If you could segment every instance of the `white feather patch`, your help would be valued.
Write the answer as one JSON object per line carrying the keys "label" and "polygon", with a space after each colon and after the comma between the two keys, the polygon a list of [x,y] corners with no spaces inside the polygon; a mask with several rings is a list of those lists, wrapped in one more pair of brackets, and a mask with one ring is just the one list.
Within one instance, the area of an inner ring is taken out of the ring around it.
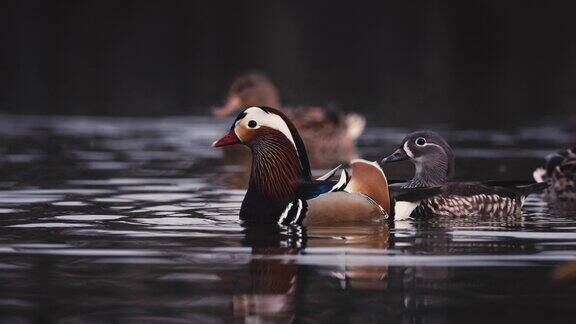
{"label": "white feather patch", "polygon": [[331,188],[330,192],[337,190],[338,188],[342,188],[346,186],[347,182],[347,175],[346,170],[342,170],[340,178],[338,182]]}
{"label": "white feather patch", "polygon": [[301,215],[300,215],[302,211],[302,200],[298,199],[298,208],[295,216],[291,223],[292,224],[296,224],[299,219]]}
{"label": "white feather patch", "polygon": [[331,178],[342,166],[342,163],[335,168],[330,171],[322,176],[316,179],[318,181],[325,181]]}
{"label": "white feather patch", "polygon": [[288,214],[291,209],[293,205],[293,203],[289,203],[281,215],[278,221],[278,224],[282,224],[285,219],[288,215]]}
{"label": "white feather patch", "polygon": [[538,168],[533,172],[533,176],[536,182],[545,182],[544,177],[546,174],[546,172],[544,168]]}
{"label": "white feather patch", "polygon": [[254,129],[264,126],[272,128],[279,131],[285,135],[290,141],[294,146],[297,149],[295,142],[291,133],[285,121],[279,115],[272,113],[268,113],[258,107],[250,107],[243,112],[247,113],[245,117],[238,121],[236,125],[240,124],[246,128],[251,128],[248,125],[249,121],[253,120],[256,121],[257,125]]}
{"label": "white feather patch", "polygon": [[410,215],[415,208],[419,205],[420,201],[415,202],[399,201],[397,202],[396,202],[394,210],[395,210],[394,220],[396,221],[401,220],[405,220],[410,218]]}

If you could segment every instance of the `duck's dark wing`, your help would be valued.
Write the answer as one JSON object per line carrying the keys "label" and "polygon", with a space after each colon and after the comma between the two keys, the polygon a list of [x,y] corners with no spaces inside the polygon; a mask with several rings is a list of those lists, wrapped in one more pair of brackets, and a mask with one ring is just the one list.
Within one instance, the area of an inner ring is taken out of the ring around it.
{"label": "duck's dark wing", "polygon": [[442,193],[442,187],[429,187],[407,188],[403,188],[399,186],[389,186],[390,193],[392,198],[396,201],[417,202],[434,196]]}
{"label": "duck's dark wing", "polygon": [[486,182],[457,182],[449,183],[442,187],[442,193],[448,195],[472,196],[479,195],[496,195],[507,198],[515,198],[520,195],[525,196],[529,194],[541,191],[547,187],[548,183],[534,183],[514,181],[488,181]]}
{"label": "duck's dark wing", "polygon": [[548,187],[550,183],[544,182],[525,181],[519,180],[514,180],[512,181],[488,181],[483,183],[484,185],[489,186],[495,188],[500,188],[503,190],[513,191],[521,194],[525,196],[534,193],[538,193],[542,191]]}
{"label": "duck's dark wing", "polygon": [[407,184],[408,181],[407,180],[393,179],[388,179],[388,182],[389,186],[393,185],[402,186],[406,184]]}
{"label": "duck's dark wing", "polygon": [[523,186],[528,185],[535,183],[533,182],[535,181],[525,180],[489,180],[487,181],[483,181],[478,183],[488,186],[509,187]]}

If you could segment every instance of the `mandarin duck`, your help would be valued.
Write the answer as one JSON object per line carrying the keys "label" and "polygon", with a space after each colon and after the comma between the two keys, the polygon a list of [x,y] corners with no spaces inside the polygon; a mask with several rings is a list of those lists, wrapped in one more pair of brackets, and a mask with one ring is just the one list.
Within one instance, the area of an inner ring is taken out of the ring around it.
{"label": "mandarin duck", "polygon": [[505,186],[498,182],[448,182],[454,169],[454,154],[447,142],[437,133],[430,131],[418,131],[408,135],[403,139],[399,148],[391,155],[383,159],[381,163],[388,163],[405,160],[410,160],[415,166],[415,175],[411,180],[403,184],[403,188],[435,187],[440,189],[439,193],[418,202],[398,202],[395,206],[396,212],[395,219],[407,218],[411,215],[415,217],[428,216],[432,215],[461,217],[470,216],[480,216],[503,217],[520,214],[522,206],[527,195],[543,190],[547,185],[538,183],[521,186]]}

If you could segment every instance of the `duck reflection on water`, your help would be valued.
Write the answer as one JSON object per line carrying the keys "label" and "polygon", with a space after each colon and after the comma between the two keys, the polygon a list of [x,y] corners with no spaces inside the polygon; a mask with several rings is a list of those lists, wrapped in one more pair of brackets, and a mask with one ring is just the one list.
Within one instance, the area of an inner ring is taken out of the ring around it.
{"label": "duck reflection on water", "polygon": [[387,289],[388,267],[384,265],[370,266],[346,265],[347,249],[371,249],[381,251],[388,249],[390,231],[387,225],[376,225],[367,227],[316,227],[307,229],[303,227],[253,226],[246,228],[243,244],[252,248],[252,255],[249,266],[249,277],[238,279],[250,281],[249,291],[234,295],[232,302],[235,316],[243,318],[250,322],[273,321],[292,322],[297,311],[298,295],[301,299],[311,276],[309,267],[299,264],[297,256],[311,250],[334,249],[344,249],[342,263],[335,269],[329,270],[329,277],[336,281],[338,286],[344,289]]}
{"label": "duck reflection on water", "polygon": [[[236,283],[250,283],[232,298],[234,316],[250,322],[275,321],[290,322],[314,310],[314,305],[335,304],[332,316],[358,306],[338,304],[350,293],[359,294],[377,291],[383,292],[372,297],[369,305],[389,308],[394,320],[416,321],[431,315],[421,310],[447,307],[454,304],[454,300],[430,291],[438,291],[451,294],[457,292],[461,295],[457,302],[472,307],[478,297],[484,299],[493,287],[483,281],[462,281],[457,279],[463,271],[483,271],[474,267],[455,267],[448,265],[437,265],[421,264],[415,253],[425,256],[454,256],[487,251],[492,254],[502,253],[511,248],[528,251],[533,248],[529,243],[519,240],[506,245],[454,239],[454,229],[472,226],[481,222],[490,228],[523,226],[524,219],[518,217],[498,218],[477,217],[469,220],[447,217],[440,217],[432,221],[407,221],[389,225],[322,227],[308,227],[250,226],[245,229],[242,244],[251,248],[248,274],[236,277]],[[327,295],[317,296],[314,291],[324,291],[327,287],[333,292]]]}

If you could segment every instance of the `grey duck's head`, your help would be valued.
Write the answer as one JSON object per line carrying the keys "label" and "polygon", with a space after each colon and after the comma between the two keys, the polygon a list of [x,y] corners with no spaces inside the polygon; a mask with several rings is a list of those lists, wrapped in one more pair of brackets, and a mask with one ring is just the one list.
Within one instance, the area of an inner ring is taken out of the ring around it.
{"label": "grey duck's head", "polygon": [[406,136],[402,141],[398,149],[389,156],[383,159],[381,163],[388,163],[410,159],[414,164],[416,170],[414,178],[406,185],[410,187],[437,186],[446,183],[453,173],[454,165],[454,157],[452,149],[444,139],[436,132],[426,130],[414,132]]}

